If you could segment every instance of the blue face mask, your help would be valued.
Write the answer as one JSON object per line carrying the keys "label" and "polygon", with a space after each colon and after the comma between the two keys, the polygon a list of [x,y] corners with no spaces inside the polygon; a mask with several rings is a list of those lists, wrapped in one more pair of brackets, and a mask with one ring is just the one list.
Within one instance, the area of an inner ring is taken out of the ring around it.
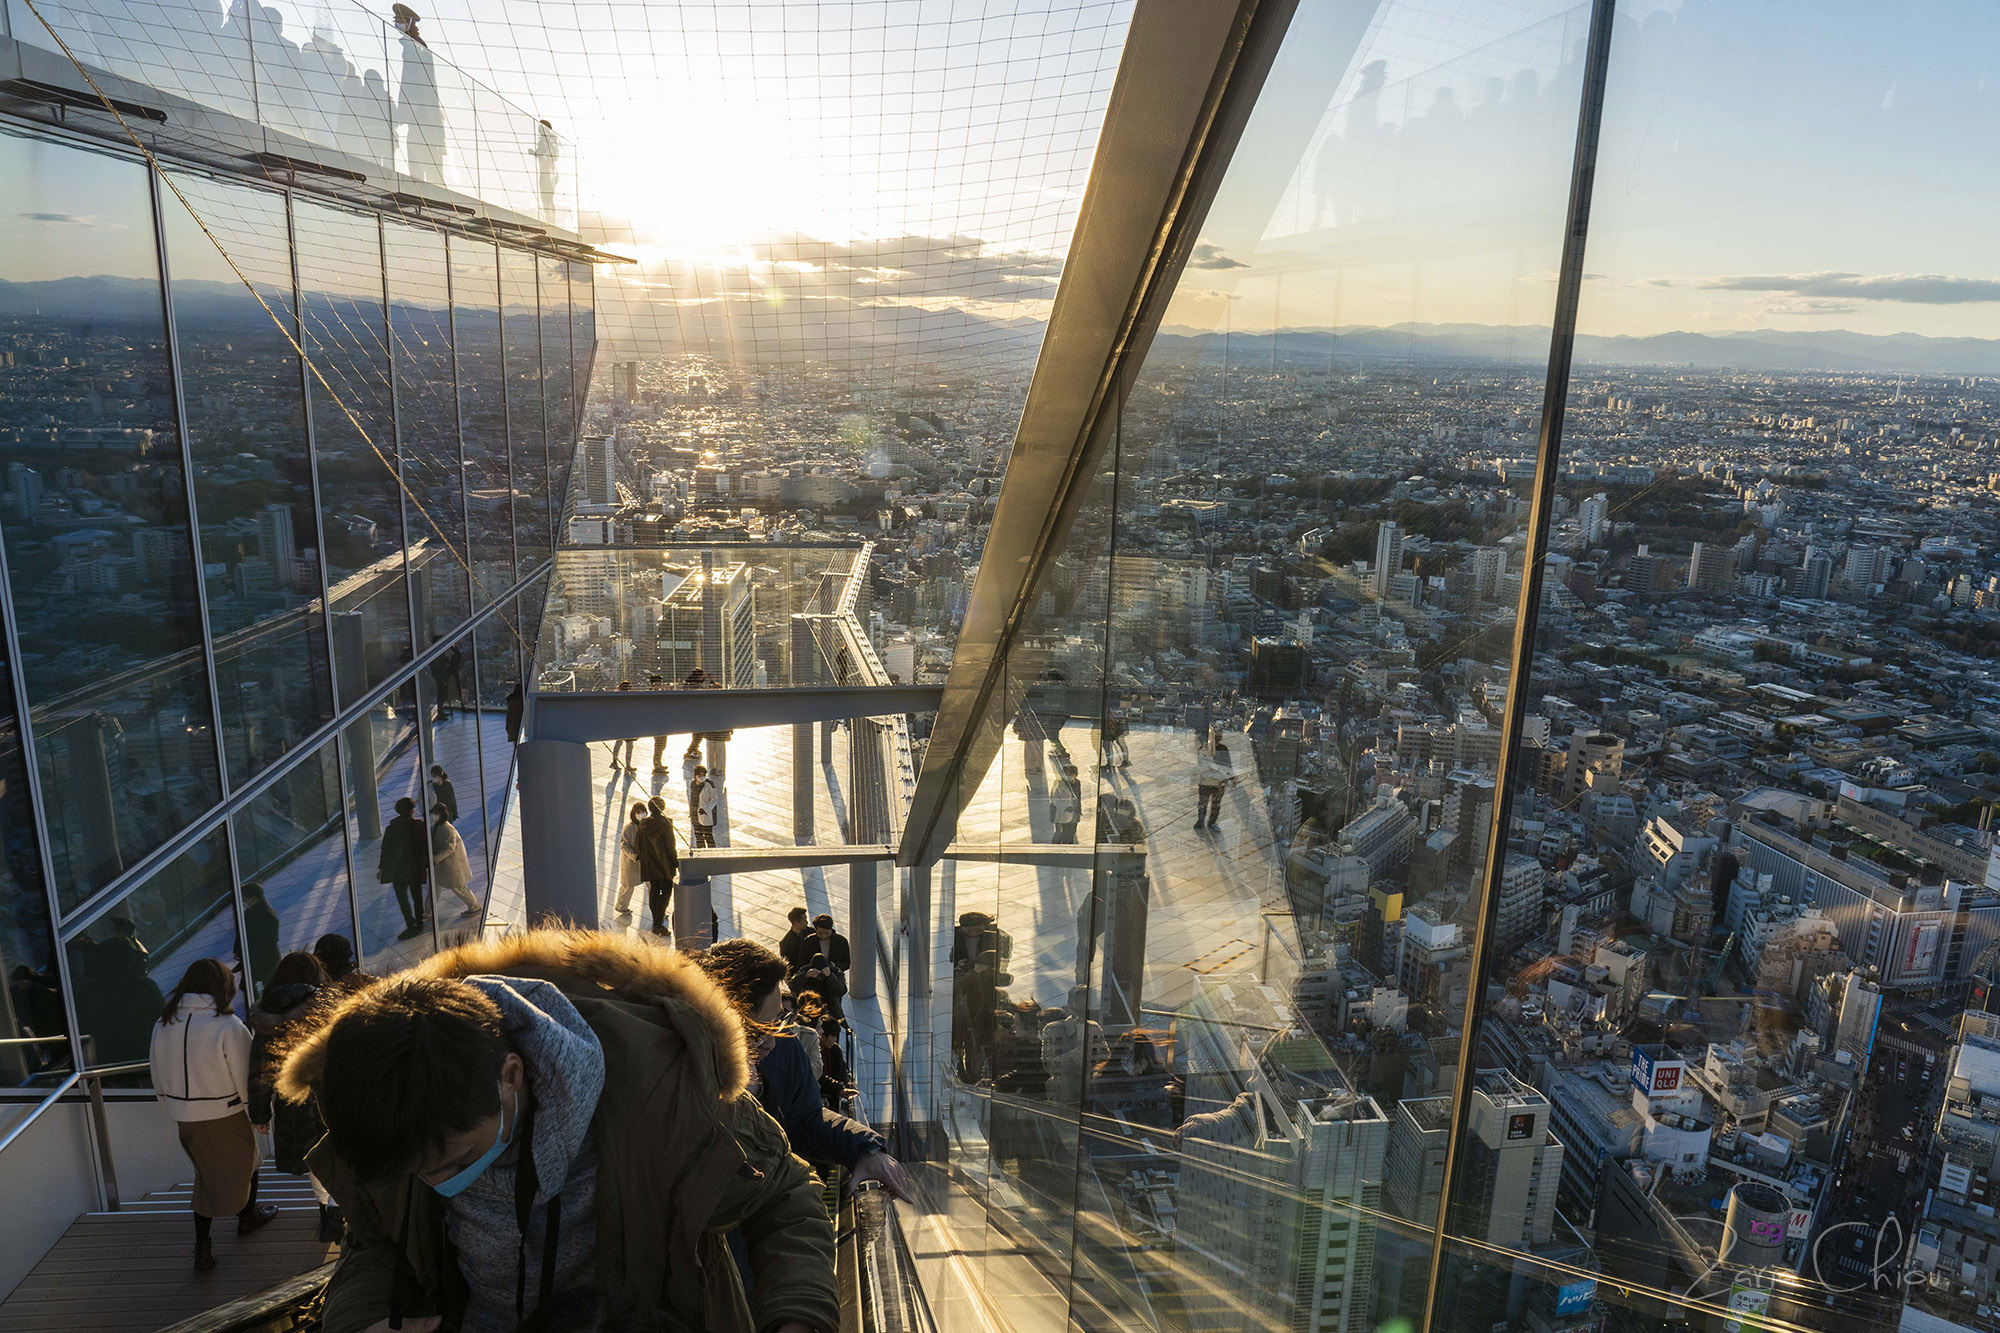
{"label": "blue face mask", "polygon": [[511,1145],[514,1131],[518,1129],[519,1113],[517,1092],[514,1099],[514,1125],[509,1127],[504,1116],[493,1145],[477,1159],[445,1181],[431,1186],[438,1195],[447,1198],[455,1197],[482,1175]]}

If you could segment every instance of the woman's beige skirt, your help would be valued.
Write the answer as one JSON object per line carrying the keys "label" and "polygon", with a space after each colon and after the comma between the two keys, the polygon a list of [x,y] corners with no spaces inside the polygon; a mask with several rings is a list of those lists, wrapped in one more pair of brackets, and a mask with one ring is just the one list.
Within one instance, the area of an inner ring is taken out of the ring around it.
{"label": "woman's beige skirt", "polygon": [[237,1213],[248,1203],[252,1179],[262,1157],[247,1112],[240,1110],[230,1115],[215,1119],[178,1123],[179,1142],[196,1169],[191,1208],[196,1214],[213,1218]]}

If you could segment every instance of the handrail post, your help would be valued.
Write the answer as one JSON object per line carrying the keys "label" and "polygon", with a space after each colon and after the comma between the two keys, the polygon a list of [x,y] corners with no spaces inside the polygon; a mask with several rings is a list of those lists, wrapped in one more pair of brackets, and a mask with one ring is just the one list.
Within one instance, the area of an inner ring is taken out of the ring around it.
{"label": "handrail post", "polygon": [[98,1141],[101,1170],[100,1187],[104,1211],[117,1212],[121,1207],[103,1094],[103,1077],[100,1073],[86,1076],[89,1085],[94,1132]]}

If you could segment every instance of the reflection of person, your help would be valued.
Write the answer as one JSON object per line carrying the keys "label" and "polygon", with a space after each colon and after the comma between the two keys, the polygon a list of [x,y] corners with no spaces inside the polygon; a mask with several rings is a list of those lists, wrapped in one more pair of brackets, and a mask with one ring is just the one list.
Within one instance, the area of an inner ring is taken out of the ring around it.
{"label": "reflection of person", "polygon": [[556,195],[558,178],[557,167],[560,149],[560,142],[549,120],[538,120],[534,153],[538,166],[539,188],[543,221],[553,221],[557,212]]}
{"label": "reflection of person", "polygon": [[432,790],[433,804],[442,804],[447,811],[447,817],[454,821],[459,817],[459,810],[454,787],[446,770],[440,765],[433,764],[430,770],[430,785]]}
{"label": "reflection of person", "polygon": [[1011,953],[1011,937],[996,928],[992,917],[980,911],[963,912],[955,929],[951,960],[954,972],[953,1043],[962,1080],[976,1082],[992,1078],[1000,988],[1012,982],[1007,971]]}
{"label": "reflection of person", "polygon": [[249,1114],[252,1034],[232,1010],[237,988],[229,965],[218,958],[203,958],[192,963],[167,998],[152,1035],[149,1061],[155,1094],[176,1126],[179,1142],[196,1170],[192,1198],[196,1240],[194,1268],[206,1272],[216,1266],[211,1239],[212,1220],[222,1214],[237,1213],[239,1235],[248,1235],[276,1218],[276,1206],[256,1204],[257,1176],[261,1154]]}
{"label": "reflection of person", "polygon": [[394,26],[401,35],[402,63],[395,124],[407,127],[407,173],[420,182],[441,184],[444,149],[443,118],[434,58],[418,29],[420,17],[408,4],[396,3],[393,8]]}
{"label": "reflection of person", "polygon": [[267,985],[279,961],[280,920],[275,910],[271,907],[261,884],[253,881],[241,885],[245,942],[253,987],[258,990]]}
{"label": "reflection of person", "polygon": [[130,918],[122,915],[110,918],[111,936],[81,950],[85,984],[75,988],[81,1031],[95,1038],[97,1060],[119,1062],[137,1059],[147,1048],[152,1027],[162,1005],[162,992],[149,973],[150,956]]}
{"label": "reflection of person", "polygon": [[284,956],[265,982],[263,994],[248,1018],[254,1040],[249,1111],[254,1123],[271,1125],[274,1164],[281,1173],[308,1176],[320,1210],[319,1240],[330,1243],[339,1239],[341,1226],[338,1212],[321,1182],[310,1176],[304,1157],[325,1132],[317,1111],[310,1101],[293,1103],[274,1099],[272,1083],[286,1035],[321,1001],[329,979],[322,964],[314,953],[294,952]]}
{"label": "reflection of person", "polygon": [[1052,828],[1051,842],[1059,844],[1074,844],[1077,840],[1077,828],[1080,820],[1082,795],[1080,778],[1075,764],[1067,759],[1060,759],[1058,763],[1057,779],[1050,788],[1049,805]]}
{"label": "reflection of person", "polygon": [[463,650],[455,643],[431,664],[437,722],[449,721],[454,707],[463,712],[463,691],[462,678]]}
{"label": "reflection of person", "polygon": [[1114,748],[1118,756],[1117,767],[1130,767],[1129,747],[1126,738],[1129,731],[1129,723],[1121,716],[1114,714],[1104,721],[1100,737],[1101,767],[1112,767]]}
{"label": "reflection of person", "polygon": [[663,796],[654,795],[649,802],[650,815],[641,828],[640,849],[640,871],[648,890],[648,905],[652,918],[651,932],[662,937],[671,934],[665,920],[677,874],[679,859],[674,833]]}
{"label": "reflection of person", "polygon": [[424,887],[429,877],[428,841],[424,828],[415,816],[416,802],[411,797],[402,797],[395,804],[396,815],[384,830],[378,861],[378,881],[392,883],[406,926],[399,939],[413,939],[420,933],[427,918]]}
{"label": "reflection of person", "polygon": [[481,911],[481,903],[470,890],[471,866],[465,843],[451,821],[446,806],[441,802],[431,808],[432,820],[430,839],[431,854],[435,867],[437,889],[452,892],[465,906],[464,916]]}
{"label": "reflection of person", "polygon": [[[531,1314],[598,1282],[607,1301],[637,1303],[664,1327],[791,1333],[839,1327],[832,1230],[817,1185],[747,1089],[750,1067],[740,1018],[712,980],[683,955],[607,935],[533,931],[465,946],[351,997],[286,1059],[277,1090],[292,1101],[316,1097],[329,1133],[307,1160],[343,1206],[351,1235],[324,1298],[327,1328],[516,1328]],[[736,1286],[724,1235],[740,1228],[757,1278],[753,1294]],[[644,1255],[644,1262],[599,1264],[598,1248]]]}

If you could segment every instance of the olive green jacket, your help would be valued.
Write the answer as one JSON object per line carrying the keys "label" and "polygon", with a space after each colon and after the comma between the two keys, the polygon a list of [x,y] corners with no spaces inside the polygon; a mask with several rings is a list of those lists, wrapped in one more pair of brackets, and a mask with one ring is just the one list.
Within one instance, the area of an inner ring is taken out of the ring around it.
{"label": "olive green jacket", "polygon": [[[831,1333],[839,1324],[832,1232],[817,1183],[746,1088],[750,1070],[743,1030],[733,1008],[699,968],[678,952],[592,932],[544,930],[458,948],[419,965],[414,972],[436,976],[500,975],[551,982],[569,998],[603,1045],[606,1084],[590,1129],[597,1158],[595,1236],[598,1286],[613,1298],[631,1303],[665,1333],[764,1333],[790,1321]],[[345,1211],[350,1233],[330,1285],[322,1324],[328,1333],[360,1333],[389,1316],[392,1294],[405,1317],[443,1313],[447,1330],[456,1328],[468,1295],[445,1231],[446,1202],[411,1174],[360,1182],[322,1140],[307,1161]],[[324,1032],[340,1020],[336,1009],[323,1028],[289,1053],[278,1081],[279,1094],[298,1101],[318,1085]],[[752,1310],[724,1238],[740,1226],[750,1253],[757,1302]]]}

